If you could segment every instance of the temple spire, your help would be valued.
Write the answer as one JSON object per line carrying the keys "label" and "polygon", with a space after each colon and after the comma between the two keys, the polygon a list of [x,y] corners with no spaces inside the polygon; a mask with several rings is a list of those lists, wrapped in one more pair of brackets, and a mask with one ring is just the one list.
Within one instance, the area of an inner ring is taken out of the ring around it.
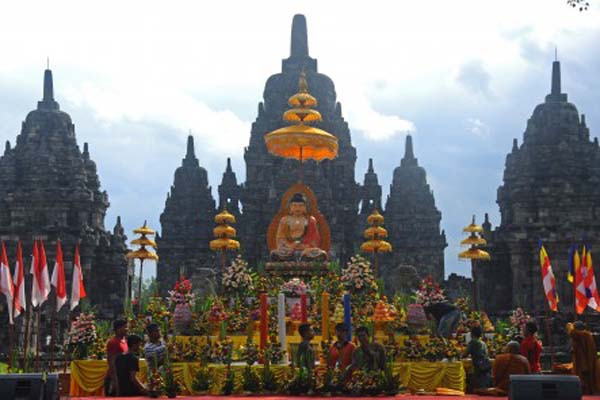
{"label": "temple spire", "polygon": [[552,72],[551,93],[553,95],[560,95],[561,93],[561,81],[560,62],[558,61],[554,61],[553,64]]}
{"label": "temple spire", "polygon": [[193,136],[190,134],[187,139],[187,147],[186,158],[189,159],[193,159],[195,158],[194,141]]}
{"label": "temple spire", "polygon": [[88,160],[90,159],[88,143],[86,142],[84,142],[84,149],[82,155],[84,159]]}
{"label": "temple spire", "polygon": [[60,105],[54,100],[53,81],[53,77],[52,72],[48,67],[44,72],[43,95],[42,101],[38,102],[38,109],[51,110],[58,110]]}
{"label": "temple spire", "polygon": [[11,149],[11,145],[9,140],[6,140],[5,146],[5,150],[4,155],[8,154],[9,153]]}
{"label": "temple spire", "polygon": [[373,159],[371,158],[369,158],[368,167],[368,173],[373,173],[374,171],[373,163]]}
{"label": "temple spire", "polygon": [[414,156],[412,139],[411,135],[407,135],[406,140],[405,149],[405,153],[404,158],[407,159],[412,159],[416,158]]}
{"label": "temple spire", "polygon": [[291,38],[291,49],[290,58],[301,58],[308,57],[308,47],[307,30],[306,19],[304,15],[300,14],[296,14],[293,19]]}
{"label": "temple spire", "polygon": [[226,171],[226,173],[231,173],[232,171],[231,160],[228,156],[227,160]]}

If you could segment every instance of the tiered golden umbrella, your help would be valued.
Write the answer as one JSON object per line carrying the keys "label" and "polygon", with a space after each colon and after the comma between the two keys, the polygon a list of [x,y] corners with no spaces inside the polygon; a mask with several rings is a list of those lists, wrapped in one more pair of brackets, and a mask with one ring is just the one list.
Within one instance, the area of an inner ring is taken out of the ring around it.
{"label": "tiered golden umbrella", "polygon": [[471,224],[463,228],[463,232],[469,233],[469,236],[460,242],[462,246],[469,246],[469,248],[458,255],[459,259],[469,260],[471,261],[473,293],[473,302],[475,310],[478,311],[479,307],[478,291],[475,274],[475,265],[478,260],[489,261],[490,257],[489,253],[479,248],[478,246],[484,246],[488,243],[486,241],[482,236],[483,228],[475,223],[475,216],[473,215]]}
{"label": "tiered golden umbrella", "polygon": [[292,108],[284,112],[283,117],[290,125],[268,133],[264,137],[267,149],[271,154],[286,158],[296,159],[300,161],[300,177],[302,181],[302,161],[312,159],[318,162],[327,159],[334,159],[338,152],[338,141],[335,136],[321,129],[307,125],[312,123],[322,121],[322,116],[318,111],[313,109],[317,104],[317,99],[308,93],[305,73],[301,72],[299,80],[299,91],[288,99],[288,103]]}
{"label": "tiered golden umbrella", "polygon": [[384,218],[376,208],[367,219],[367,222],[370,227],[364,231],[364,237],[368,240],[361,245],[361,251],[365,253],[369,253],[373,254],[375,268],[374,268],[376,276],[378,273],[378,259],[377,254],[391,252],[392,248],[391,244],[383,239],[388,238],[388,233],[386,229],[382,227],[384,222]]}
{"label": "tiered golden umbrella", "polygon": [[230,250],[234,251],[239,249],[240,245],[239,241],[235,240],[236,234],[236,230],[229,224],[235,224],[236,222],[235,216],[228,212],[225,207],[220,213],[215,216],[214,220],[217,225],[213,230],[213,232],[215,239],[211,241],[209,245],[211,250],[221,252],[221,274],[225,271],[226,251]]}
{"label": "tiered golden umbrella", "polygon": [[126,255],[130,259],[140,259],[140,274],[138,288],[138,312],[141,312],[142,308],[142,303],[141,292],[142,294],[143,264],[144,260],[151,260],[158,261],[159,258],[157,254],[147,249],[147,246],[153,249],[157,248],[156,242],[147,236],[152,236],[156,234],[155,231],[147,226],[147,221],[144,221],[143,226],[134,230],[134,234],[140,235],[140,237],[131,241],[131,244],[140,247],[138,249],[130,252]]}

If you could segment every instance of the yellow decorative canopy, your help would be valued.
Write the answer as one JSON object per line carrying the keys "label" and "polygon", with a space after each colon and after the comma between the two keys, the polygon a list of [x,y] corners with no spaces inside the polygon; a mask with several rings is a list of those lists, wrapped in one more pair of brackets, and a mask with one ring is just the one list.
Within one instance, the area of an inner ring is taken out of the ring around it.
{"label": "yellow decorative canopy", "polygon": [[389,235],[386,229],[380,226],[384,224],[384,218],[377,209],[374,209],[367,219],[367,223],[371,226],[364,231],[364,237],[368,240],[361,245],[361,251],[367,253],[377,253],[392,252],[392,245],[383,239]]}
{"label": "yellow decorative canopy", "polygon": [[372,239],[385,238],[389,235],[386,229],[382,227],[378,226],[373,226],[369,228],[367,228],[364,232],[364,237],[367,239]]}
{"label": "yellow decorative canopy", "polygon": [[238,250],[240,247],[240,243],[234,239],[236,236],[236,229],[229,225],[236,222],[235,216],[230,213],[224,208],[221,212],[216,215],[214,219],[218,225],[213,229],[213,232],[215,239],[210,241],[209,246],[211,250],[216,251]]}
{"label": "yellow decorative canopy", "polygon": [[367,223],[372,226],[378,226],[382,225],[384,221],[384,217],[381,215],[377,209],[375,209],[367,218]]}
{"label": "yellow decorative canopy", "polygon": [[460,253],[459,254],[459,258],[463,259],[480,260],[490,261],[490,256],[488,252],[482,250],[475,247],[472,247],[467,250]]}
{"label": "yellow decorative canopy", "polygon": [[302,72],[299,79],[299,92],[289,98],[288,103],[293,108],[283,113],[283,119],[292,124],[266,134],[264,138],[267,149],[272,154],[286,158],[296,159],[302,162],[307,159],[319,161],[326,159],[333,159],[337,156],[338,148],[338,142],[335,136],[321,129],[305,125],[309,123],[322,121],[321,113],[311,108],[317,105],[317,100],[307,92],[306,75]]}
{"label": "yellow decorative canopy", "polygon": [[231,224],[236,223],[236,220],[234,215],[230,214],[227,210],[228,209],[223,209],[223,211],[222,211],[215,216],[214,220],[216,224]]}
{"label": "yellow decorative canopy", "polygon": [[391,252],[392,248],[391,244],[385,241],[381,240],[369,240],[361,245],[361,251],[369,253],[376,253]]}
{"label": "yellow decorative canopy", "polygon": [[142,248],[139,249],[128,253],[127,256],[130,259],[151,260],[157,260],[159,259],[158,255],[142,247]]}
{"label": "yellow decorative canopy", "polygon": [[157,245],[155,241],[145,237],[143,236],[139,238],[132,240],[131,243],[132,245],[147,246],[151,246],[151,247],[156,249]]}
{"label": "yellow decorative canopy", "polygon": [[484,238],[476,236],[473,232],[470,236],[460,242],[461,245],[485,245],[488,243],[487,242]]}
{"label": "yellow decorative canopy", "polygon": [[472,223],[467,226],[463,228],[463,232],[474,233],[481,233],[483,232],[483,228],[475,223],[475,217],[473,214]]}
{"label": "yellow decorative canopy", "polygon": [[218,238],[233,238],[236,236],[236,232],[235,228],[232,227],[227,225],[219,225],[214,228],[213,231],[214,236]]}
{"label": "yellow decorative canopy", "polygon": [[138,228],[133,231],[135,234],[148,235],[153,235],[156,233],[155,230],[152,229],[147,226],[147,221],[144,221],[144,223],[142,227]]}

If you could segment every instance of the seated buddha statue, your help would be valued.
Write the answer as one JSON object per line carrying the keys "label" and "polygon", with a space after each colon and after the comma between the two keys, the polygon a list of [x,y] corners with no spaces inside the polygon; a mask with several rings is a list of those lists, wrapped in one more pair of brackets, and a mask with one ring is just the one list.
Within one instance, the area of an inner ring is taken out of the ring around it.
{"label": "seated buddha statue", "polygon": [[315,217],[308,214],[307,209],[306,201],[301,193],[295,193],[291,199],[288,208],[288,214],[281,218],[277,227],[276,236],[276,248],[271,251],[271,259],[275,261],[323,261],[327,259],[327,253],[320,248],[321,242],[317,221]]}

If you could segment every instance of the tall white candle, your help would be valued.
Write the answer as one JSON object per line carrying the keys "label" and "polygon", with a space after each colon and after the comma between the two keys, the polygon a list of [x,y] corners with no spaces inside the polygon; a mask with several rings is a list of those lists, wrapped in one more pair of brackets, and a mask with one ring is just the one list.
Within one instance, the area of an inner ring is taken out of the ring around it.
{"label": "tall white candle", "polygon": [[[285,293],[279,293],[278,298],[278,330],[279,338],[282,350],[287,352],[286,339],[286,325],[285,316],[286,318],[285,309]],[[285,356],[283,361],[287,360],[287,356]]]}

